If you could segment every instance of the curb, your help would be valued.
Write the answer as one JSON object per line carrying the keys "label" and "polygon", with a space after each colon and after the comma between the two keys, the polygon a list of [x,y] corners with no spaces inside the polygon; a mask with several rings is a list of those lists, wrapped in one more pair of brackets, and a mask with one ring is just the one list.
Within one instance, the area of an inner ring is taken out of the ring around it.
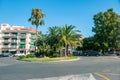
{"label": "curb", "polygon": [[54,61],[49,61],[52,62],[68,62],[80,60],[80,57],[76,59],[66,60]]}

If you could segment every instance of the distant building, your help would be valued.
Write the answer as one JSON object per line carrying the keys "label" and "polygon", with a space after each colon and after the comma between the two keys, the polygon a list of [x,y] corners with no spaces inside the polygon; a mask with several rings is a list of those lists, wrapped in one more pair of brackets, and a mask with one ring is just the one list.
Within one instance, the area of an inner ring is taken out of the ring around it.
{"label": "distant building", "polygon": [[27,54],[33,53],[35,52],[35,48],[34,44],[36,35],[35,32],[36,34],[36,30],[32,28],[24,28],[24,26],[11,26],[8,24],[1,24],[0,31],[0,53],[4,53],[9,52],[13,54],[19,53],[24,54],[22,53]]}

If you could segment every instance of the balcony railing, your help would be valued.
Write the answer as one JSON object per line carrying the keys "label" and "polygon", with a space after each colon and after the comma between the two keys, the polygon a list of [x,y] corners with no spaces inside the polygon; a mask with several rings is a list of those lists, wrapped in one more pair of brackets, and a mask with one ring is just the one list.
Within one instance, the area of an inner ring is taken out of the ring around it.
{"label": "balcony railing", "polygon": [[11,34],[3,34],[3,37],[17,37],[17,35]]}
{"label": "balcony railing", "polygon": [[2,48],[9,48],[9,46],[3,45]]}
{"label": "balcony railing", "polygon": [[32,36],[29,38],[34,39],[36,38],[36,36]]}
{"label": "balcony railing", "polygon": [[13,40],[9,39],[10,40],[2,40],[3,43],[17,43],[17,40]]}
{"label": "balcony railing", "polygon": [[12,40],[9,42],[16,43],[17,43],[17,40]]}
{"label": "balcony railing", "polygon": [[9,36],[13,37],[17,37],[17,35],[16,34],[12,34]]}
{"label": "balcony railing", "polygon": [[29,44],[34,44],[36,42],[31,42],[33,41],[29,42]]}
{"label": "balcony railing", "polygon": [[16,46],[10,46],[10,48],[17,48],[17,44]]}
{"label": "balcony railing", "polygon": [[4,34],[1,36],[5,37],[9,37],[11,35],[9,34]]}
{"label": "balcony railing", "polygon": [[5,43],[9,43],[11,41],[9,40],[4,40],[1,42]]}
{"label": "balcony railing", "polygon": [[11,46],[13,45],[9,46],[11,45],[7,46],[3,45],[2,48],[17,48],[17,45]]}
{"label": "balcony railing", "polygon": [[18,37],[22,38],[26,38],[26,34],[22,34],[18,35]]}

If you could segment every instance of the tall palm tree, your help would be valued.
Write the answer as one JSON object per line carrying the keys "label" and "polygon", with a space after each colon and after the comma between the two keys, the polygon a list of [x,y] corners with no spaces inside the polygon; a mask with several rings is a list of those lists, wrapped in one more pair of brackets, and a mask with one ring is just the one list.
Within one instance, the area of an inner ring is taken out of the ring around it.
{"label": "tall palm tree", "polygon": [[43,19],[45,15],[45,14],[42,13],[41,9],[35,8],[33,10],[32,8],[31,18],[30,16],[29,21],[31,21],[32,25],[35,25],[36,27],[36,40],[38,37],[38,30],[37,32],[38,29],[39,24],[40,25],[44,25],[45,23],[44,24],[44,19]]}

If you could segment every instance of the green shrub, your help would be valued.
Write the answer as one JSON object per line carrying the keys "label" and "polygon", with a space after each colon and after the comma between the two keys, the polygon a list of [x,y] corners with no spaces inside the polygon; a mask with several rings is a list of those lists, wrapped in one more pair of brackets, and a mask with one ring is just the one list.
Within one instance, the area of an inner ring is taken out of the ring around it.
{"label": "green shrub", "polygon": [[36,56],[33,54],[29,54],[25,56],[27,57],[25,58],[32,58]]}
{"label": "green shrub", "polygon": [[20,56],[19,55],[18,60],[20,60],[24,58],[26,57],[24,56]]}
{"label": "green shrub", "polygon": [[58,52],[54,52],[56,53],[53,53],[52,57],[60,57],[60,54]]}
{"label": "green shrub", "polygon": [[42,52],[37,52],[36,51],[35,56],[38,57],[44,56],[44,53]]}

